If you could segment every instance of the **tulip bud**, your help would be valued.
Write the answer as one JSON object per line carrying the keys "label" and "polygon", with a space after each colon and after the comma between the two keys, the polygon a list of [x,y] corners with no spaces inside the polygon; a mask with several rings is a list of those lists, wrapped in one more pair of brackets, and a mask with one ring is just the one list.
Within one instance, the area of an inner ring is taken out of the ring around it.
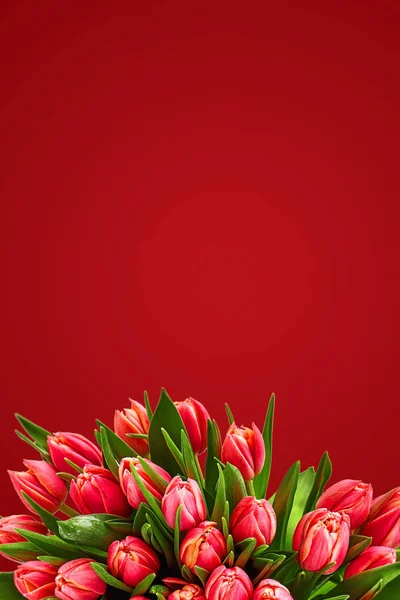
{"label": "tulip bud", "polygon": [[250,579],[246,572],[239,567],[228,568],[222,565],[213,571],[206,584],[205,593],[207,600],[251,600],[253,597],[253,587]]}
{"label": "tulip bud", "polygon": [[359,480],[346,479],[339,482],[328,488],[320,497],[315,508],[326,508],[331,511],[336,512],[342,511],[349,515],[351,531],[360,527],[367,517],[371,507],[373,490],[371,484],[366,484]]}
{"label": "tulip bud", "polygon": [[16,588],[23,596],[29,600],[41,600],[49,597],[54,596],[55,584],[55,578],[57,574],[57,567],[41,561],[29,561],[17,567],[14,573],[14,583]]}
{"label": "tulip bud", "polygon": [[190,397],[183,401],[174,403],[181,417],[188,434],[189,439],[194,453],[196,454],[200,454],[207,448],[207,422],[209,418],[209,414],[203,404]]}
{"label": "tulip bud", "polygon": [[55,593],[56,597],[62,600],[96,600],[105,594],[107,586],[105,582],[96,574],[91,565],[92,559],[82,558],[64,563],[59,569],[55,580],[56,586]]}
{"label": "tulip bud", "polygon": [[168,485],[162,500],[161,508],[168,525],[174,529],[176,513],[179,506],[183,506],[180,519],[180,531],[186,531],[196,526],[206,519],[206,509],[203,497],[197,482],[190,478],[184,482],[179,476],[175,476]]}
{"label": "tulip bud", "polygon": [[111,472],[104,468],[91,465],[86,465],[76,481],[71,481],[70,494],[72,499],[76,505],[77,509],[83,514],[104,513],[126,517],[130,515],[131,510],[124,494],[119,484],[115,479]]}
{"label": "tulip bud", "polygon": [[156,574],[160,568],[160,563],[157,555],[151,547],[142,540],[133,536],[129,536],[121,541],[115,541],[109,546],[108,553],[108,568],[111,574],[125,583],[130,586],[136,586],[138,583],[151,574]]}
{"label": "tulip bud", "polygon": [[358,555],[347,567],[344,577],[347,578],[368,570],[387,565],[395,563],[397,558],[396,551],[392,548],[381,546],[370,546]]}
{"label": "tulip bud", "polygon": [[49,436],[47,442],[48,447],[52,461],[56,469],[60,472],[67,472],[75,475],[76,471],[63,459],[67,458],[78,466],[82,468],[87,464],[102,466],[102,454],[98,447],[92,442],[80,434],[65,432],[56,432],[53,436]]}
{"label": "tulip bud", "polygon": [[168,600],[206,600],[206,596],[204,594],[204,590],[199,586],[193,583],[184,585],[181,589],[175,591],[168,596]]}
{"label": "tulip bud", "polygon": [[[119,477],[121,486],[124,493],[127,497],[129,503],[133,508],[137,509],[141,503],[146,501],[131,472],[131,466],[132,464],[141,481],[149,492],[157,499],[161,500],[166,487],[162,487],[151,479],[149,475],[144,470],[138,459],[134,457],[123,458],[120,464],[119,471]],[[142,459],[148,464],[165,480],[167,485],[171,480],[171,476],[164,469],[147,459]]]}
{"label": "tulip bud", "polygon": [[400,487],[397,487],[385,494],[376,498],[372,503],[371,509],[366,521],[361,530],[361,534],[365,536],[372,537],[372,544],[396,548],[400,545]]}
{"label": "tulip bud", "polygon": [[250,537],[255,538],[257,542],[257,546],[264,544],[270,545],[275,535],[277,523],[276,516],[273,507],[267,500],[263,499],[258,500],[252,496],[245,496],[237,505],[232,514],[230,522],[230,529],[235,543],[238,543]]}
{"label": "tulip bud", "polygon": [[253,600],[294,600],[290,593],[288,589],[279,582],[272,579],[265,579],[260,582],[255,591],[254,595]]}
{"label": "tulip bud", "polygon": [[127,408],[120,411],[115,411],[114,422],[114,427],[116,434],[120,437],[132,448],[140,455],[147,455],[149,451],[149,447],[147,439],[130,437],[125,434],[148,434],[149,428],[149,421],[145,407],[137,401],[131,400],[131,408]]}
{"label": "tulip bud", "polygon": [[1,552],[1,545],[22,542],[26,541],[24,537],[15,531],[15,529],[22,529],[35,532],[43,535],[47,535],[48,531],[45,525],[35,517],[31,515],[12,515],[0,519],[0,555],[16,562],[23,562],[32,558],[32,553],[28,552],[26,555],[22,549],[18,558],[11,557]]}
{"label": "tulip bud", "polygon": [[261,470],[264,464],[265,458],[265,447],[263,438],[261,432],[253,422],[252,429],[243,426],[238,427],[234,422],[229,428],[222,446],[221,457],[223,462],[228,462],[237,467],[245,480],[252,480]]}
{"label": "tulip bud", "polygon": [[195,566],[200,567],[211,573],[216,568],[219,566],[226,556],[227,550],[225,536],[215,527],[217,523],[210,521],[205,521],[189,531],[182,542],[180,548],[180,556],[181,562],[189,568],[195,574]]}
{"label": "tulip bud", "polygon": [[348,550],[350,533],[350,520],[347,514],[341,513],[331,512],[324,508],[321,508],[305,514],[298,524],[293,537],[293,549],[299,552],[298,559],[301,567],[306,570],[313,571],[318,571],[333,563],[336,563],[325,572],[324,575],[330,574],[336,571],[342,563]]}
{"label": "tulip bud", "polygon": [[28,510],[34,512],[32,508],[22,495],[22,491],[26,493],[30,498],[42,507],[53,514],[58,511],[65,500],[68,492],[67,488],[63,480],[58,476],[54,467],[46,462],[39,460],[24,460],[23,464],[29,469],[25,472],[8,471],[13,485],[19,497]]}

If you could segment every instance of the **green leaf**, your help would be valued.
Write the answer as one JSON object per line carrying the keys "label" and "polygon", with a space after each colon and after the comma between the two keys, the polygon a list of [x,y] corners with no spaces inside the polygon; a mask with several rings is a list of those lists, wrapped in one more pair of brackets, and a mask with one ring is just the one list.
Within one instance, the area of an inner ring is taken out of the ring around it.
{"label": "green leaf", "polygon": [[19,438],[41,454],[42,458],[48,462],[52,462],[50,460],[50,453],[42,447],[41,447],[35,442],[23,434],[23,433],[16,429],[15,432],[18,437]]}
{"label": "green leaf", "polygon": [[229,403],[225,403],[225,408],[228,419],[229,426],[231,426],[235,421],[233,414],[228,404]]}
{"label": "green leaf", "polygon": [[133,590],[131,596],[131,598],[145,594],[152,584],[155,578],[155,574],[150,574],[139,583]]}
{"label": "green leaf", "polygon": [[132,592],[132,588],[110,574],[105,566],[95,562],[91,562],[90,564],[92,568],[95,572],[104,582],[113,587],[124,591],[130,593]]}
{"label": "green leaf", "polygon": [[[106,551],[111,543],[116,540],[121,540],[132,532],[132,524],[130,520],[125,520],[120,517],[107,514],[91,514],[87,515],[80,515],[65,521],[58,521],[59,533],[62,539],[75,544],[94,547]],[[112,528],[112,522],[113,518],[118,524],[117,528]],[[125,522],[125,527],[121,526]]]}
{"label": "green leaf", "polygon": [[64,461],[71,467],[79,474],[83,473],[83,468],[79,467],[77,464],[65,457],[64,456]]}
{"label": "green leaf", "polygon": [[23,596],[19,593],[14,584],[14,572],[8,572],[6,573],[0,573],[0,598],[6,600],[24,600]]}
{"label": "green leaf", "polygon": [[194,567],[194,568],[197,575],[201,582],[203,586],[204,587],[205,587],[207,580],[210,574],[209,571],[197,566]]}
{"label": "green leaf", "polygon": [[221,453],[221,435],[217,424],[215,420],[212,421],[208,418],[207,429],[207,448],[206,471],[205,483],[207,492],[214,498],[215,496],[216,486],[218,479],[218,471],[216,458],[220,459]]}
{"label": "green leaf", "polygon": [[46,555],[39,555],[41,556],[37,556],[37,560],[59,567],[67,562],[67,559],[63,559],[58,557],[54,557]]}
{"label": "green leaf", "polygon": [[102,426],[100,426],[100,443],[103,453],[104,459],[108,468],[117,480],[119,481],[119,463],[116,458],[109,442],[109,441],[106,429]]}
{"label": "green leaf", "polygon": [[150,511],[146,515],[147,520],[151,527],[152,533],[156,541],[164,554],[166,558],[167,562],[169,568],[175,568],[175,559],[173,547],[171,543],[174,540],[171,540],[171,536],[166,537],[164,530],[160,527],[157,519],[153,517]]}
{"label": "green leaf", "polygon": [[137,456],[137,453],[121,438],[113,431],[103,423],[97,419],[96,422],[99,428],[103,427],[106,431],[109,444],[117,460],[120,461],[124,458],[128,457]]}
{"label": "green leaf", "polygon": [[230,463],[226,463],[223,473],[225,481],[226,497],[229,503],[230,510],[231,514],[235,508],[240,501],[247,495],[246,485],[244,480],[238,468]]}
{"label": "green leaf", "polygon": [[[350,599],[351,600],[358,600],[375,586],[382,579],[382,585],[385,586],[400,576],[400,562],[388,565],[368,570],[343,580],[333,591],[334,594],[348,594]],[[400,579],[398,579],[399,585],[394,584],[396,592],[400,592]],[[328,596],[325,597],[332,600],[332,596]],[[380,593],[377,598],[379,599]],[[394,600],[395,596],[391,599]]]}
{"label": "green leaf", "polygon": [[186,476],[186,472],[182,453],[178,446],[174,443],[172,439],[164,428],[161,428],[161,432],[163,436],[168,449],[171,453],[176,462],[180,469],[178,473],[182,474]]}
{"label": "green leaf", "polygon": [[185,470],[188,477],[195,480],[198,484],[201,490],[203,490],[204,484],[203,476],[198,466],[198,464],[187,434],[185,430],[181,430],[181,444],[183,460],[185,466]]}
{"label": "green leaf", "polygon": [[313,467],[311,467],[301,473],[300,473],[292,508],[288,522],[284,547],[286,549],[292,549],[292,540],[295,529],[300,520],[305,513],[305,507],[315,479],[315,471]]}
{"label": "green leaf", "polygon": [[235,566],[239,567],[244,569],[254,550],[256,546],[257,540],[254,538],[247,538],[241,545],[241,547],[245,546],[239,555],[236,560]]}
{"label": "green leaf", "polygon": [[349,543],[349,548],[347,553],[343,564],[346,565],[353,560],[362,552],[369,547],[373,538],[359,535],[351,535]]}
{"label": "green leaf", "polygon": [[47,440],[48,436],[52,436],[52,433],[46,430],[27,419],[16,412],[15,416],[19,423],[28,434],[40,448],[48,452]]}
{"label": "green leaf", "polygon": [[384,587],[382,591],[380,591],[377,597],[377,600],[394,600],[400,597],[400,575],[399,575],[391,581],[386,585]]}
{"label": "green leaf", "polygon": [[38,548],[33,544],[29,542],[17,542],[15,543],[9,543],[1,544],[1,553],[7,556],[20,562],[26,562],[32,560],[36,560],[38,553]]}
{"label": "green leaf", "polygon": [[59,533],[58,529],[57,518],[52,514],[38,504],[33,500],[23,491],[20,492],[26,501],[28,503],[41,519],[45,526],[53,533],[57,535]]}
{"label": "green leaf", "polygon": [[43,553],[62,558],[67,558],[71,560],[73,559],[82,557],[82,552],[77,548],[67,543],[57,536],[53,535],[49,536],[44,535],[34,532],[17,528],[14,530],[23,536],[27,540],[36,546],[41,552],[37,552],[43,555]]}
{"label": "green leaf", "polygon": [[152,494],[146,487],[143,483],[136,470],[132,463],[130,466],[132,475],[135,481],[143,495],[146,501],[153,511],[161,521],[164,521],[164,517],[160,507],[161,504],[159,500],[155,498]]}
{"label": "green leaf", "polygon": [[275,402],[275,396],[273,393],[270,398],[265,420],[263,431],[263,436],[265,447],[265,460],[264,465],[260,473],[254,478],[254,486],[256,497],[260,499],[265,498],[268,486],[271,468],[272,458],[272,446],[273,426]]}
{"label": "green leaf", "polygon": [[221,524],[221,520],[224,514],[226,501],[227,501],[226,497],[225,480],[224,476],[223,471],[220,465],[218,463],[217,468],[218,466],[219,478],[217,484],[216,495],[214,507],[211,518],[210,520]]}
{"label": "green leaf", "polygon": [[332,472],[332,465],[329,456],[327,452],[325,452],[321,459],[315,476],[315,480],[308,499],[306,505],[304,513],[307,513],[315,509],[316,504],[318,499],[322,493],[326,484],[329,480],[331,476]]}
{"label": "green leaf", "polygon": [[180,558],[180,520],[182,509],[182,504],[177,509],[175,517],[174,538],[174,549],[175,557],[179,570],[183,567]]}
{"label": "green leaf", "polygon": [[153,415],[153,414],[150,403],[149,398],[147,391],[144,391],[144,401],[148,419],[149,419],[149,422],[151,422]]}
{"label": "green leaf", "polygon": [[[285,550],[285,546],[287,526],[289,521],[300,472],[300,464],[298,460],[290,468],[284,477],[275,495],[273,506],[277,519],[277,528],[274,540],[269,547],[273,549]],[[286,549],[291,550],[291,548]]]}

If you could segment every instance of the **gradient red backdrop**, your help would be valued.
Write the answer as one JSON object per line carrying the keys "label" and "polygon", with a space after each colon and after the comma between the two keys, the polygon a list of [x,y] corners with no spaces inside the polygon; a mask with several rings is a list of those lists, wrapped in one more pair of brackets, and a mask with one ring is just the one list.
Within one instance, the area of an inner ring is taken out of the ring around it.
{"label": "gradient red backdrop", "polygon": [[111,424],[114,409],[128,405],[128,396],[139,399],[146,388],[154,404],[162,384],[177,401],[189,395],[199,398],[223,424],[223,401],[229,401],[239,422],[262,421],[269,393],[277,392],[277,416],[272,486],[296,458],[307,468],[328,448],[334,464],[334,478],[353,477],[372,482],[378,494],[400,483],[398,465],[399,399],[399,195],[398,172],[399,110],[399,3],[379,0],[368,2],[306,2],[197,4],[180,2],[70,3],[5,1],[1,5],[1,98],[2,166],[1,170],[2,322],[0,475],[2,515],[22,509],[8,481],[6,469],[20,469],[22,458],[32,452],[14,437],[14,411],[21,412],[51,430],[77,430],[90,435],[96,416]]}

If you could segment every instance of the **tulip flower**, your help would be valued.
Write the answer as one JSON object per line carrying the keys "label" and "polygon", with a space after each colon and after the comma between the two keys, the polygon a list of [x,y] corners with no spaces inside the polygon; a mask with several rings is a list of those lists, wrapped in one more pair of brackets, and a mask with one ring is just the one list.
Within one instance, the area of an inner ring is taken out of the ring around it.
{"label": "tulip flower", "polygon": [[147,455],[149,451],[149,447],[147,439],[130,437],[126,434],[148,434],[149,428],[149,421],[145,407],[137,401],[131,400],[131,408],[127,408],[120,411],[116,409],[114,419],[114,427],[116,434],[120,437],[139,454],[143,456]]}
{"label": "tulip flower", "polygon": [[397,558],[395,549],[382,546],[370,546],[358,555],[347,567],[344,577],[347,578],[368,570],[387,565],[395,563]]}
{"label": "tulip flower", "polygon": [[190,478],[184,482],[179,476],[175,476],[170,482],[166,490],[162,500],[161,508],[167,523],[170,527],[174,528],[175,522],[176,512],[179,506],[183,506],[180,519],[180,531],[186,531],[196,526],[206,519],[206,509],[203,497],[197,482]]}
{"label": "tulip flower", "polygon": [[216,527],[216,523],[211,521],[205,521],[189,531],[182,542],[180,548],[180,556],[181,562],[185,565],[195,574],[195,566],[200,567],[211,573],[216,568],[219,566],[226,556],[227,552],[226,541],[224,536]]}
{"label": "tulip flower", "polygon": [[222,445],[221,456],[223,462],[228,462],[237,467],[245,480],[252,480],[261,470],[264,464],[265,458],[265,447],[263,438],[261,432],[253,422],[252,429],[243,426],[238,427],[234,422],[229,428],[224,441]]}
{"label": "tulip flower", "polygon": [[259,584],[255,590],[253,600],[294,600],[290,593],[288,589],[279,582],[272,579],[263,579]]}
{"label": "tulip flower", "polygon": [[205,593],[207,600],[251,600],[253,597],[253,587],[250,579],[246,572],[239,567],[228,568],[222,565],[213,571],[206,584]]}
{"label": "tulip flower", "polygon": [[190,583],[185,585],[180,589],[176,590],[168,596],[168,600],[206,600],[206,596],[204,594],[204,590],[198,585]]}
{"label": "tulip flower", "polygon": [[397,487],[385,494],[376,498],[373,502],[367,519],[361,530],[361,534],[372,538],[372,544],[396,548],[400,545],[400,487]]}
{"label": "tulip flower", "polygon": [[0,555],[4,556],[10,560],[13,560],[17,562],[23,562],[30,559],[33,554],[29,551],[26,555],[22,549],[18,558],[11,557],[1,552],[1,545],[6,544],[22,542],[26,541],[24,537],[15,531],[15,529],[23,529],[44,535],[48,533],[46,526],[38,519],[32,515],[12,515],[0,519]]}
{"label": "tulip flower", "polygon": [[188,434],[189,439],[193,450],[195,454],[201,454],[207,448],[207,423],[209,418],[209,414],[203,404],[190,397],[183,401],[174,403],[181,417]]}
{"label": "tulip flower", "polygon": [[76,505],[77,509],[83,514],[100,513],[106,513],[126,517],[130,515],[131,510],[126,498],[119,484],[115,479],[111,472],[102,467],[90,465],[86,465],[76,481],[71,481],[70,494],[72,499]]}
{"label": "tulip flower", "polygon": [[57,567],[42,561],[29,561],[17,567],[14,573],[14,583],[16,588],[23,596],[29,600],[41,600],[49,597],[54,596],[55,584],[55,578],[57,574]]}
{"label": "tulip flower", "polygon": [[135,586],[146,577],[152,574],[156,574],[160,568],[160,563],[157,555],[151,547],[142,540],[133,536],[129,536],[121,541],[115,541],[109,546],[108,553],[108,568],[111,574],[125,583],[130,586]]}
{"label": "tulip flower", "polygon": [[47,442],[48,447],[52,461],[56,469],[60,472],[67,472],[75,475],[76,471],[63,459],[67,458],[78,466],[82,468],[87,464],[102,466],[102,454],[98,447],[92,442],[82,435],[76,433],[62,432],[56,432],[53,436],[49,436]]}
{"label": "tulip flower", "polygon": [[329,487],[320,497],[315,508],[326,508],[331,511],[336,512],[344,511],[350,518],[350,526],[352,531],[363,524],[367,517],[371,507],[373,491],[371,484],[366,484],[359,480],[345,479]]}
{"label": "tulip flower", "polygon": [[122,489],[127,498],[129,503],[133,508],[137,509],[141,503],[146,501],[142,493],[131,472],[131,466],[132,464],[141,481],[148,491],[160,501],[166,486],[171,480],[169,473],[148,459],[142,459],[157,472],[157,474],[165,480],[165,486],[161,486],[157,481],[153,481],[151,478],[144,470],[138,459],[134,457],[123,458],[120,464],[119,471],[119,478]]}
{"label": "tulip flower", "polygon": [[275,535],[277,523],[276,516],[273,507],[267,500],[263,499],[258,500],[252,496],[245,496],[237,505],[232,514],[230,522],[230,529],[235,543],[238,543],[250,537],[255,538],[257,542],[257,546],[271,543]]}
{"label": "tulip flower", "polygon": [[92,559],[82,558],[64,563],[59,569],[55,581],[56,585],[55,592],[55,596],[62,600],[97,600],[105,594],[107,586],[105,582],[97,575],[91,566]]}
{"label": "tulip flower", "polygon": [[294,533],[293,540],[293,549],[299,552],[298,559],[301,567],[306,570],[313,571],[318,571],[328,566],[329,564],[334,563],[323,575],[330,574],[336,571],[342,563],[348,550],[350,533],[350,520],[348,514],[342,513],[330,512],[328,509],[320,508],[306,514],[300,521]]}
{"label": "tulip flower", "polygon": [[68,492],[66,485],[62,479],[58,477],[55,468],[46,462],[41,460],[24,460],[23,464],[29,469],[25,472],[8,471],[13,485],[19,497],[28,510],[33,511],[32,508],[22,495],[22,491],[26,493],[29,497],[42,507],[53,514],[58,511],[65,500]]}

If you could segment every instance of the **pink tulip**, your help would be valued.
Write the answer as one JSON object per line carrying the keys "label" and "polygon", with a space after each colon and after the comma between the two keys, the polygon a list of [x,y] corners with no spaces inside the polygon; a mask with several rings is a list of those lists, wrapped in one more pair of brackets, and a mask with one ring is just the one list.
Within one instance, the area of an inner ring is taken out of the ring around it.
{"label": "pink tulip", "polygon": [[108,553],[108,569],[113,576],[121,580],[128,585],[135,586],[143,579],[151,574],[159,572],[160,567],[160,563],[157,555],[151,547],[142,540],[133,536],[129,536],[121,541],[115,541],[109,546]]}
{"label": "pink tulip", "polygon": [[400,545],[400,487],[397,487],[385,494],[376,498],[373,502],[367,519],[361,530],[361,534],[372,538],[372,544],[396,548]]}
{"label": "pink tulip", "polygon": [[0,555],[4,556],[10,560],[17,562],[24,562],[25,556],[31,556],[31,552],[26,555],[21,550],[21,555],[17,558],[12,558],[1,552],[1,545],[6,544],[22,542],[26,542],[25,538],[15,531],[15,529],[22,529],[35,532],[43,535],[47,535],[48,531],[45,525],[37,518],[31,515],[12,515],[0,519]]}
{"label": "pink tulip", "polygon": [[[122,459],[119,469],[119,477],[121,486],[124,493],[127,497],[129,503],[133,508],[137,509],[142,502],[146,502],[144,497],[131,472],[131,466],[132,464],[141,481],[149,492],[157,499],[161,500],[165,488],[159,485],[148,476],[137,458],[131,457]],[[171,476],[163,469],[154,463],[147,459],[142,459],[151,467],[164,479],[167,485],[171,480]]]}
{"label": "pink tulip", "polygon": [[234,422],[229,428],[222,446],[221,457],[224,463],[228,462],[237,467],[245,480],[252,480],[256,475],[260,473],[265,461],[265,447],[262,435],[260,431],[253,422],[252,429],[243,426],[238,427]]}
{"label": "pink tulip", "polygon": [[255,538],[257,542],[257,546],[264,544],[270,545],[275,535],[277,523],[276,516],[273,507],[267,500],[263,499],[258,500],[252,496],[245,496],[238,504],[234,510],[230,522],[230,529],[235,543],[238,543],[250,537]]}
{"label": "pink tulip", "polygon": [[254,596],[254,600],[294,600],[290,593],[288,589],[279,582],[272,579],[265,579],[260,582],[255,591]]}
{"label": "pink tulip", "polygon": [[149,428],[149,421],[145,407],[137,401],[131,400],[131,408],[127,408],[120,411],[115,411],[114,424],[115,432],[131,447],[139,454],[143,456],[147,455],[149,451],[149,447],[147,439],[130,437],[125,434],[148,434]]}
{"label": "pink tulip", "polygon": [[29,600],[41,600],[54,595],[55,585],[55,578],[57,574],[57,567],[41,561],[29,561],[17,567],[14,573],[14,583],[16,588],[23,596]]}
{"label": "pink tulip", "polygon": [[397,558],[395,549],[382,546],[370,546],[356,557],[347,567],[344,577],[347,578],[368,570],[387,565],[395,563]]}
{"label": "pink tulip", "polygon": [[180,531],[186,531],[196,526],[206,519],[206,509],[203,497],[197,482],[190,478],[184,482],[179,476],[175,476],[168,485],[162,500],[161,508],[167,522],[170,527],[174,528],[175,522],[176,512],[179,506],[183,506],[180,519]]}
{"label": "pink tulip", "polygon": [[182,542],[180,548],[180,556],[181,562],[189,568],[195,574],[195,566],[200,567],[211,573],[214,569],[218,567],[227,555],[226,541],[224,535],[215,527],[217,523],[209,521],[205,521],[189,531]]}
{"label": "pink tulip", "polygon": [[339,482],[328,488],[320,497],[315,508],[326,508],[331,511],[338,512],[343,511],[350,516],[350,523],[351,531],[361,526],[367,517],[371,507],[373,491],[371,484],[366,484],[359,480],[346,479]]}
{"label": "pink tulip", "polygon": [[59,568],[55,581],[56,585],[55,596],[63,600],[96,600],[105,594],[107,586],[105,582],[96,574],[91,565],[92,559],[80,558],[66,563]]}
{"label": "pink tulip", "polygon": [[207,422],[209,418],[209,414],[203,404],[190,397],[183,401],[174,403],[181,417],[188,434],[189,439],[193,450],[195,454],[200,454],[207,448]]}
{"label": "pink tulip", "polygon": [[24,460],[23,464],[29,469],[25,472],[8,471],[13,485],[19,497],[28,510],[34,512],[31,507],[22,495],[22,491],[26,493],[29,497],[42,507],[53,514],[58,511],[65,500],[68,492],[67,488],[63,480],[58,476],[54,467],[46,462],[41,460]]}
{"label": "pink tulip", "polygon": [[348,515],[344,513],[331,512],[324,508],[320,508],[306,514],[300,521],[294,533],[293,540],[293,549],[299,552],[298,559],[301,567],[306,570],[313,571],[318,571],[326,567],[331,563],[336,563],[323,574],[330,574],[336,571],[342,563],[348,550],[350,533],[350,520]]}
{"label": "pink tulip", "polygon": [[205,593],[207,600],[251,600],[253,597],[253,587],[250,579],[244,570],[238,567],[228,568],[222,565],[213,571],[206,584]]}
{"label": "pink tulip", "polygon": [[78,466],[82,468],[87,464],[102,466],[102,454],[98,447],[92,442],[80,434],[65,432],[56,432],[53,436],[49,436],[47,441],[48,447],[52,461],[56,469],[60,472],[67,472],[75,475],[76,471],[63,459],[67,458]]}
{"label": "pink tulip", "polygon": [[102,467],[87,465],[83,469],[83,473],[78,476],[77,480],[71,482],[70,493],[72,499],[76,505],[77,509],[83,514],[100,513],[106,513],[125,517],[130,515],[131,509],[119,484],[115,479],[111,472]]}
{"label": "pink tulip", "polygon": [[199,586],[195,584],[189,583],[191,584],[186,584],[180,589],[176,590],[168,596],[168,600],[206,600],[206,596],[204,594],[204,590]]}

